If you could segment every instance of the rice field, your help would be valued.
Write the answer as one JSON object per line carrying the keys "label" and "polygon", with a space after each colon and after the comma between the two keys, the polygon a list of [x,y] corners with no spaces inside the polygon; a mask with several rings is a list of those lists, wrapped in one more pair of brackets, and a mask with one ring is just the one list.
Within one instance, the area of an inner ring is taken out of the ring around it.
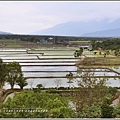
{"label": "rice field", "polygon": [[[81,57],[77,58],[74,57],[73,54],[76,49],[72,47],[66,47],[64,48],[53,48],[49,49],[45,48],[31,50],[32,54],[31,53],[27,53],[27,49],[0,49],[0,58],[2,58],[5,63],[11,62],[15,61],[20,63],[25,78],[26,76],[29,85],[24,88],[35,88],[37,84],[43,84],[44,87],[55,87],[57,86],[55,81],[58,80],[62,81],[60,83],[61,88],[62,87],[75,87],[79,86],[77,84],[78,79],[81,79],[81,75],[88,71],[90,73],[95,73],[96,78],[100,78],[106,76],[108,77],[110,84],[107,85],[116,86],[120,86],[120,80],[119,82],[120,76],[119,75],[120,70],[120,66],[116,66],[119,68],[115,70],[114,66],[109,69],[107,69],[111,67],[109,66],[96,66],[96,68],[95,69],[91,69],[90,70],[91,66],[86,66],[87,69],[85,69],[83,65],[77,66],[75,66],[75,64],[79,59],[80,61]],[[69,81],[69,78],[66,77],[66,74],[70,73],[68,72],[70,71],[73,73],[74,79],[71,84]],[[88,56],[86,57],[94,57],[93,54],[89,54],[89,50],[88,52],[87,50],[83,52]],[[4,87],[6,89],[10,87],[7,83],[6,83]],[[16,85],[13,87],[17,88],[20,87]],[[45,53],[42,55],[38,53],[40,53]],[[111,71],[111,69],[113,70],[115,71]],[[116,80],[113,79],[116,78]]]}

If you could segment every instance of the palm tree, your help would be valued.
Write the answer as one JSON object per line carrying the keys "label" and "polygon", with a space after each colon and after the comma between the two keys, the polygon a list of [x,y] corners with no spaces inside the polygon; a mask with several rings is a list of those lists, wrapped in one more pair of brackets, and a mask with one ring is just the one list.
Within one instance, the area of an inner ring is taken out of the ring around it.
{"label": "palm tree", "polygon": [[21,75],[17,81],[16,80],[18,86],[19,84],[20,88],[20,89],[24,89],[22,88],[28,85],[28,84],[26,80],[28,79],[24,77],[23,77],[22,73]]}

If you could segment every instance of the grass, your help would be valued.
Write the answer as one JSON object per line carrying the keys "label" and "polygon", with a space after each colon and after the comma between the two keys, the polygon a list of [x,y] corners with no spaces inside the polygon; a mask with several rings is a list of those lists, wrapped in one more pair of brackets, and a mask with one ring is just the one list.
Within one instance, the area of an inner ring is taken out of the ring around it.
{"label": "grass", "polygon": [[[100,51],[99,50],[95,50],[90,52],[91,51],[85,50],[84,50],[83,54],[84,54],[89,57],[104,57],[104,52],[100,52],[102,53],[100,54],[99,55]],[[116,56],[110,54],[105,56],[107,57],[105,58],[109,57],[107,58],[112,57],[116,57]],[[97,52],[95,55],[94,52]]]}
{"label": "grass", "polygon": [[115,58],[109,57],[104,57],[106,58],[102,57],[88,57],[84,59],[81,63],[81,65],[103,65],[101,66],[108,65],[120,65],[120,58],[114,57]]}
{"label": "grass", "polygon": [[63,55],[66,56],[64,55],[69,56],[73,56],[74,53],[76,49],[77,49],[79,48],[71,47],[61,47],[49,48],[49,49],[44,47],[40,49],[34,49],[28,50],[32,53],[44,53],[44,55],[61,55],[61,56]]}
{"label": "grass", "polygon": [[5,48],[24,48],[20,45],[8,45],[10,46],[6,46]]}
{"label": "grass", "polygon": [[79,40],[81,41],[68,41],[71,43],[91,43],[91,41],[83,41]]}
{"label": "grass", "polygon": [[0,39],[0,44],[6,45],[5,46],[1,48],[25,48],[30,46],[31,48],[31,44],[32,46],[37,44],[30,42],[29,43],[26,41],[22,41],[18,39]]}
{"label": "grass", "polygon": [[[74,51],[67,51],[69,50],[63,51],[61,50],[57,51],[59,50],[55,51],[57,50],[52,51],[40,50],[42,51],[38,51],[45,54],[43,55],[62,55],[60,56],[64,55],[69,56],[67,55],[73,56]],[[37,53],[37,52],[36,51],[36,53]]]}

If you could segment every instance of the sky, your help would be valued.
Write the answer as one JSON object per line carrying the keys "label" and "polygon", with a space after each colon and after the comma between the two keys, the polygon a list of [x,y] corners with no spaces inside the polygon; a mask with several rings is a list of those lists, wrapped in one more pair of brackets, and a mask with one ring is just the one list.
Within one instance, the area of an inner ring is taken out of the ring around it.
{"label": "sky", "polygon": [[84,2],[76,1],[31,1],[0,1],[0,31],[9,32],[16,34],[29,34],[37,31],[42,30],[53,27],[54,26],[58,24],[59,24],[72,21],[90,21],[94,20],[95,21],[99,21],[105,19],[109,19],[110,21],[120,18],[120,2],[118,1],[109,1],[105,2],[101,1],[97,2],[93,1],[86,1]]}

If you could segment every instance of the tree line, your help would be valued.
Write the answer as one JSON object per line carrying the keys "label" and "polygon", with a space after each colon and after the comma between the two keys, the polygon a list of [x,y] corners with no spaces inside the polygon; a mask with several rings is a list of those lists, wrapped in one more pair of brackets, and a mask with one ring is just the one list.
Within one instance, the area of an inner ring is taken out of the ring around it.
{"label": "tree line", "polygon": [[117,56],[119,56],[120,54],[120,38],[111,38],[113,39],[109,39],[102,41],[94,41],[96,40],[91,41],[92,47],[93,50],[97,50],[98,48],[102,48],[104,50],[110,50],[115,52],[113,53]]}

